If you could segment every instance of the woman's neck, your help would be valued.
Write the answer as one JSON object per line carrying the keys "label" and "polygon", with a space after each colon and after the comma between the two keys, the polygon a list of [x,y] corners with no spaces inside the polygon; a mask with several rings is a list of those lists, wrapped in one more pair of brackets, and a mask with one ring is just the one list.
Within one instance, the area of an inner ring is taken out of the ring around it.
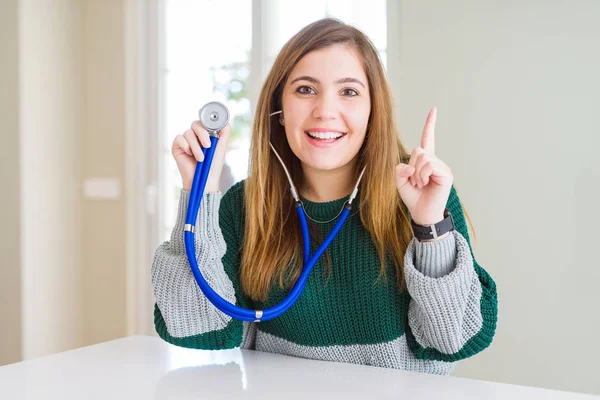
{"label": "woman's neck", "polygon": [[309,201],[318,202],[323,202],[332,201],[347,196],[352,192],[355,182],[356,160],[353,160],[344,166],[334,170],[317,170],[303,164],[304,183],[300,189],[300,194]]}

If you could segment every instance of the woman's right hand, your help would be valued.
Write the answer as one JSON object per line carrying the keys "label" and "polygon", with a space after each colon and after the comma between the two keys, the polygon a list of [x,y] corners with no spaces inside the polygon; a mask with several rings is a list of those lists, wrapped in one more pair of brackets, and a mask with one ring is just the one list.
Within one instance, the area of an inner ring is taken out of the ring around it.
{"label": "woman's right hand", "polygon": [[[191,191],[195,171],[198,162],[203,160],[202,148],[209,148],[211,144],[209,135],[198,120],[192,123],[190,128],[181,135],[176,136],[172,145],[172,154],[176,162],[181,177],[184,190]],[[224,162],[227,145],[229,139],[231,128],[229,124],[219,132],[219,138],[210,170],[205,190],[205,193],[211,192],[215,192],[219,190],[219,181]]]}

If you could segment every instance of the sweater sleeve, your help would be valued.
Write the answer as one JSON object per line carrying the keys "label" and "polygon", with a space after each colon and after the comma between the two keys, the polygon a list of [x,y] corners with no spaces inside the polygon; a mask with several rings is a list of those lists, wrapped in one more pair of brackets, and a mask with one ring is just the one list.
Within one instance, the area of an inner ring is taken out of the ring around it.
{"label": "sweater sleeve", "polygon": [[406,335],[409,346],[416,358],[443,361],[455,361],[466,358],[478,353],[490,345],[494,335],[497,321],[497,296],[495,283],[489,275],[477,262],[474,257],[461,204],[454,188],[452,188],[447,207],[453,216],[456,229],[447,237],[439,241],[419,243],[415,238],[410,243],[405,256],[405,275],[407,287],[410,297]]}
{"label": "sweater sleeve", "polygon": [[[213,306],[204,295],[196,283],[185,250],[184,237],[184,227],[190,193],[182,190],[178,210],[177,220],[170,239],[159,246],[155,252],[152,268],[152,284],[156,301],[154,309],[155,328],[160,337],[171,344],[183,347],[212,350],[227,349],[241,346],[244,338],[251,330],[248,323],[233,319]],[[223,196],[219,192],[205,194],[200,206],[194,238],[198,265],[205,279],[214,290],[227,301],[246,308],[248,303],[241,295],[237,275],[240,263],[240,246],[235,224],[235,215],[239,215],[239,211],[233,212],[232,196]]]}

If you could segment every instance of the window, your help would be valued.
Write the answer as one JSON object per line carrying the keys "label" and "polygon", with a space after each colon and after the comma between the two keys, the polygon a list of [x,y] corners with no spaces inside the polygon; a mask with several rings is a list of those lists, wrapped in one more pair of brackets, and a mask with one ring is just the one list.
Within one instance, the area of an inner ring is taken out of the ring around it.
{"label": "window", "polygon": [[[304,0],[300,2],[280,0],[164,0],[164,22],[165,66],[161,76],[165,90],[161,105],[162,119],[165,123],[161,136],[161,153],[164,178],[160,185],[163,224],[160,228],[164,239],[168,240],[175,222],[181,181],[170,151],[173,138],[188,129],[191,122],[198,118],[198,109],[207,102],[215,100],[225,103],[230,111],[232,132],[221,184],[222,190],[247,176],[251,122],[254,97],[280,49],[289,38],[307,24],[323,17],[334,17],[353,25],[365,32],[376,46],[385,65],[387,57],[386,12],[386,0]],[[261,15],[259,26],[252,21],[252,15]],[[253,73],[251,65],[261,70]]]}
{"label": "window", "polygon": [[163,236],[168,239],[176,218],[177,206],[181,185],[179,173],[171,155],[171,145],[174,137],[188,129],[192,121],[198,119],[198,110],[204,104],[213,100],[223,102],[230,109],[232,134],[226,162],[231,174],[231,181],[242,180],[246,172],[246,165],[237,161],[243,160],[247,152],[250,126],[250,103],[247,91],[252,34],[252,4],[250,0],[168,0],[165,4],[165,68],[163,72],[165,95],[163,102],[165,127],[162,137],[163,176],[162,193],[164,200]]}
{"label": "window", "polygon": [[337,18],[360,29],[370,38],[378,50],[384,64],[386,63],[387,30],[386,15],[386,0],[314,0],[292,1],[278,0],[276,1],[267,1],[268,6],[266,22],[268,35],[263,40],[267,55],[265,72],[271,66],[278,52],[288,39],[305,26],[314,21],[326,17]]}

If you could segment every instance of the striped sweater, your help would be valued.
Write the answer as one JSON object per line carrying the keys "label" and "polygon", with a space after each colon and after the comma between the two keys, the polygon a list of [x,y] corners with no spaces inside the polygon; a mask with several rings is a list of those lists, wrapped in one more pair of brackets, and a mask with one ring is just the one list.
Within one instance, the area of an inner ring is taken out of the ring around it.
{"label": "striped sweater", "polygon": [[[474,259],[462,210],[456,191],[452,188],[447,207],[454,217],[456,231],[436,242],[421,242],[413,239],[406,250],[404,271],[407,289],[402,291],[395,282],[396,272],[391,262],[387,267],[386,279],[381,279],[378,253],[362,223],[356,208],[328,249],[332,268],[327,269],[324,257],[316,264],[297,303],[280,317],[259,323],[235,320],[216,309],[197,287],[186,256],[183,235],[189,192],[181,190],[177,221],[170,239],[156,249],[152,267],[152,282],[155,298],[155,328],[161,338],[174,345],[191,348],[217,350],[238,347],[314,359],[362,364],[447,375],[456,361],[472,356],[489,346],[495,333],[497,313],[497,295],[494,281]],[[223,195],[219,192],[205,194],[199,211],[195,236],[198,264],[204,276],[213,289],[229,302],[249,309],[266,309],[281,302],[289,292],[275,284],[266,302],[255,302],[243,296],[238,277],[244,229],[244,180],[233,186]],[[335,201],[317,203],[302,199],[308,216],[321,221],[335,217],[348,197],[344,197]],[[333,222],[318,225],[325,236],[335,226]],[[354,204],[361,204],[359,195]],[[312,254],[318,244],[313,244]]]}

